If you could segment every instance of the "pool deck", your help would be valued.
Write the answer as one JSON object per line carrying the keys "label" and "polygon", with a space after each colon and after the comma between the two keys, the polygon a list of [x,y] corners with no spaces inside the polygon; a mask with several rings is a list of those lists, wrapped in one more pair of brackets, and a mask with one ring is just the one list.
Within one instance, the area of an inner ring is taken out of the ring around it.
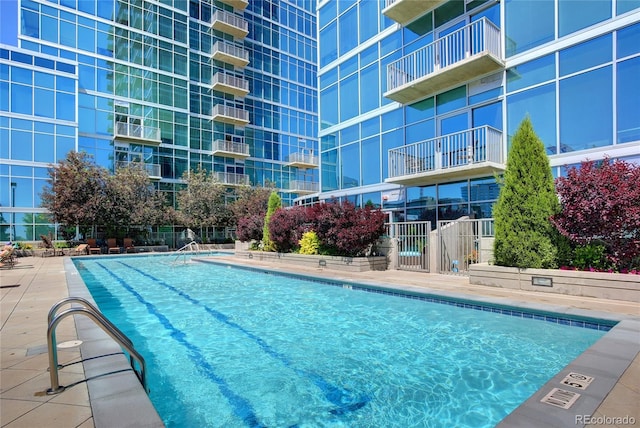
{"label": "pool deck", "polygon": [[[21,257],[13,269],[0,268],[0,427],[78,427],[82,428],[116,426],[102,423],[111,417],[95,403],[104,400],[102,386],[108,377],[117,378],[122,375],[113,375],[80,383],[58,395],[47,395],[46,390],[50,387],[49,362],[47,352],[47,312],[56,302],[70,295],[77,295],[78,281],[70,276],[69,257]],[[625,350],[636,354],[620,359],[605,356],[606,350],[595,351],[596,357],[609,358],[621,375],[612,381],[612,389],[608,388],[593,407],[594,411],[584,415],[602,419],[602,423],[588,425],[596,427],[628,426],[630,420],[634,420],[636,426],[640,425],[640,356],[637,351],[640,340],[640,304],[629,302],[502,289],[491,287],[469,285],[467,277],[400,271],[385,271],[350,273],[318,269],[290,267],[284,268],[252,260],[231,256],[221,256],[214,259],[228,263],[342,281],[393,286],[404,290],[455,296],[465,295],[481,300],[575,313],[592,310],[595,317],[624,318],[630,320],[622,334],[631,345]],[[85,327],[70,317],[61,322],[57,329],[57,342],[70,345],[58,351],[59,364],[81,361],[80,349],[71,342],[80,338],[86,341]],[[504,426],[542,426],[546,413],[533,415],[520,408],[504,421]],[[60,376],[61,383],[68,384],[85,379],[85,372],[94,369],[78,364],[65,367]],[[109,412],[127,420],[127,412],[141,410],[140,404],[133,400],[125,409],[114,408]],[[143,426],[160,426],[152,416]],[[557,411],[553,406],[540,404],[549,408],[549,414]],[[584,426],[580,421],[575,421],[570,426]],[[590,395],[584,390],[585,403]],[[594,381],[593,393],[598,389]],[[83,348],[83,353],[87,358],[87,350]]]}

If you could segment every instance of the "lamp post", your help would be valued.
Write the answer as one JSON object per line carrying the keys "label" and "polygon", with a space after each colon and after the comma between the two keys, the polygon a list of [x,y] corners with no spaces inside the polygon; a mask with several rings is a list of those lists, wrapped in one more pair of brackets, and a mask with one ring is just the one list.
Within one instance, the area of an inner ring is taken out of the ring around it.
{"label": "lamp post", "polygon": [[15,191],[17,186],[17,182],[11,182],[11,203],[12,211],[11,215],[12,217],[10,233],[10,240],[12,243],[15,239],[16,230],[15,219]]}

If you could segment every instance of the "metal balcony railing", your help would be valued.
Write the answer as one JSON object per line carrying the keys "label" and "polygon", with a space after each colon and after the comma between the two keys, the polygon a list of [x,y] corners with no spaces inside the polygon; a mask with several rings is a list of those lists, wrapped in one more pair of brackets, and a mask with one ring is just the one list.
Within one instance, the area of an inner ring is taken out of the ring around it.
{"label": "metal balcony railing", "polygon": [[235,95],[246,96],[249,92],[249,84],[248,80],[221,72],[216,72],[213,76],[212,81],[212,85],[213,89],[218,90],[222,92],[231,93]]}
{"label": "metal balcony railing", "polygon": [[391,92],[398,88],[415,82],[439,71],[454,67],[457,64],[461,65],[463,61],[479,55],[490,54],[499,59],[502,58],[501,51],[500,30],[489,20],[482,18],[415,51],[387,65],[387,91]]}
{"label": "metal balcony railing", "polygon": [[290,180],[289,191],[297,193],[314,193],[319,191],[319,182],[311,182],[299,180]]}
{"label": "metal balcony railing", "polygon": [[215,120],[227,123],[238,124],[240,125],[249,123],[249,112],[245,110],[221,104],[218,104],[212,107],[212,116],[213,120]]}
{"label": "metal balcony railing", "polygon": [[316,167],[319,165],[319,161],[318,157],[310,153],[302,152],[295,153],[291,153],[288,158],[287,164],[291,166],[305,167]]}
{"label": "metal balcony railing", "polygon": [[217,180],[221,183],[231,186],[247,186],[250,184],[249,180],[249,176],[245,174],[241,174],[224,172],[215,172],[215,176]]}
{"label": "metal balcony railing", "polygon": [[161,132],[159,128],[157,128],[141,125],[122,122],[115,122],[115,137],[136,139],[157,142],[161,142]]}
{"label": "metal balcony railing", "polygon": [[137,167],[142,168],[148,174],[150,178],[161,178],[161,165],[157,164],[146,163],[134,161],[117,161],[115,164],[116,168]]}
{"label": "metal balcony railing", "polygon": [[248,22],[240,16],[223,10],[216,10],[212,17],[212,28],[232,35],[240,38],[248,36]]}
{"label": "metal balcony railing", "polygon": [[235,65],[240,66],[246,66],[249,62],[249,52],[242,48],[222,41],[218,41],[214,43],[212,50],[212,58]]}
{"label": "metal balcony railing", "polygon": [[214,154],[221,153],[223,157],[225,153],[226,154],[237,155],[232,157],[246,157],[250,156],[249,148],[248,144],[241,142],[230,141],[224,140],[214,140],[212,149]]}
{"label": "metal balcony railing", "polygon": [[502,141],[502,132],[487,125],[459,132],[388,150],[389,178],[407,176],[436,171],[443,171],[451,168],[479,165],[489,162],[498,165],[504,165]]}

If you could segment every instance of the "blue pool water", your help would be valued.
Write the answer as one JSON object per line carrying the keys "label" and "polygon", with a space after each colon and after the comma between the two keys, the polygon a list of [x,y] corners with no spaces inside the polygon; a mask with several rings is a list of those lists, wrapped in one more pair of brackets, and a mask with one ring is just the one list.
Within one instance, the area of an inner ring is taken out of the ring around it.
{"label": "blue pool water", "polygon": [[102,312],[130,337],[147,362],[150,397],[167,427],[382,427],[492,427],[601,336],[604,331],[503,314],[362,291],[293,278],[203,263],[171,264],[174,258],[168,257],[120,257],[75,259],[75,264]]}

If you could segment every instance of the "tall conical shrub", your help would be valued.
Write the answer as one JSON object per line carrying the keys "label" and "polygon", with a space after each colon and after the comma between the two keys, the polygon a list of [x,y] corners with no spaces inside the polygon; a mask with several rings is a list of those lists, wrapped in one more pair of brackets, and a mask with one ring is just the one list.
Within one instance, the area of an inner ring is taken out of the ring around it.
{"label": "tall conical shrub", "polygon": [[272,215],[277,209],[281,208],[281,199],[276,192],[272,192],[269,197],[268,204],[267,212],[265,216],[263,231],[263,249],[266,251],[275,251],[274,245],[270,237],[269,224]]}
{"label": "tall conical shrub", "polygon": [[542,142],[535,133],[528,116],[523,121],[514,135],[505,170],[503,184],[493,211],[495,226],[494,261],[496,265],[524,268],[551,268],[556,267],[557,250],[554,243],[555,230],[550,221],[550,217],[559,212],[560,208],[548,159]]}

